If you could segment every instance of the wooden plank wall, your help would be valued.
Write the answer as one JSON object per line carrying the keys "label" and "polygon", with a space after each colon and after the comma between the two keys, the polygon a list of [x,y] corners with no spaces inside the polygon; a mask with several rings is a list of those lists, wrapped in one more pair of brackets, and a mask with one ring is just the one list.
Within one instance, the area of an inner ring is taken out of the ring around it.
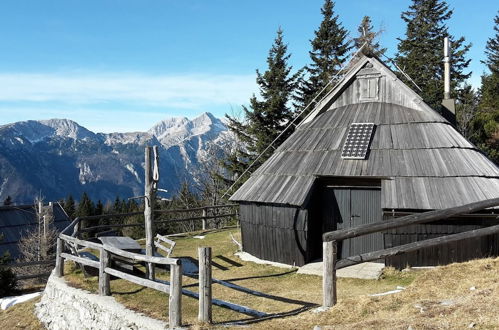
{"label": "wooden plank wall", "polygon": [[[396,104],[415,109],[422,109],[417,101],[416,101],[414,96],[401,89],[390,77],[384,76],[380,76],[378,90],[379,96],[376,102],[391,103]],[[331,106],[331,108],[337,108],[343,106],[362,102],[361,97],[362,79],[357,78],[351,83],[339,97],[335,100]],[[364,102],[368,102],[370,100],[364,100]]]}
{"label": "wooden plank wall", "polygon": [[273,204],[241,203],[240,208],[240,219],[242,235],[243,250],[261,259],[300,266],[305,264],[307,260],[306,256],[307,250],[308,211],[296,207]]}
{"label": "wooden plank wall", "polygon": [[[499,235],[492,235],[479,238],[468,239],[443,246],[428,248],[398,256],[387,258],[386,265],[401,269],[411,266],[434,266],[448,264],[454,262],[460,262],[480,258],[499,255]],[[486,227],[495,224],[499,224],[499,221],[473,217],[467,218],[462,218],[454,219],[427,224],[414,225],[403,228],[396,229],[384,234],[385,248],[388,248],[413,242]],[[393,217],[385,215],[384,219],[390,219]]]}

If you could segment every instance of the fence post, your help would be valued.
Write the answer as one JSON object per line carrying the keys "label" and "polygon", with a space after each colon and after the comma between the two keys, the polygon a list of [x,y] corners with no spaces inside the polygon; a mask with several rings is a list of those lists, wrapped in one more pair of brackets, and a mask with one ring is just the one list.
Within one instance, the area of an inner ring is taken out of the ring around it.
{"label": "fence post", "polygon": [[107,251],[102,247],[100,249],[100,254],[99,277],[99,294],[103,296],[109,296],[110,294],[110,276],[109,274],[105,272],[105,268],[108,267],[110,262],[109,257],[109,252]]}
{"label": "fence post", "polygon": [[181,263],[178,265],[170,265],[170,283],[169,306],[169,327],[171,328],[180,327],[182,321],[181,318],[181,307],[182,285],[182,267]]}
{"label": "fence post", "polygon": [[205,208],[203,208],[202,213],[202,218],[203,216],[202,223],[202,230],[206,230],[207,224],[207,218],[206,220],[207,214],[207,209]]}
{"label": "fence post", "polygon": [[337,248],[337,241],[327,241],[323,243],[323,307],[331,307],[335,305],[337,300],[336,283],[336,270]]}
{"label": "fence post", "polygon": [[63,251],[63,241],[59,238],[57,238],[56,253],[56,255],[55,276],[60,277],[64,276],[64,259],[60,256]]}
{"label": "fence post", "polygon": [[198,247],[199,265],[199,307],[198,320],[201,322],[212,323],[212,279],[211,262],[212,254],[211,247]]}

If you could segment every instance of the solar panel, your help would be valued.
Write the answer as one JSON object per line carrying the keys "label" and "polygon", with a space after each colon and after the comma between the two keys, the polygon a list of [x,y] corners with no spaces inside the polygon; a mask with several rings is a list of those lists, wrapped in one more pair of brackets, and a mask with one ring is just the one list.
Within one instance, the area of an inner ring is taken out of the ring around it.
{"label": "solar panel", "polygon": [[366,157],[374,127],[374,123],[351,123],[346,139],[343,146],[341,157],[344,159],[365,159]]}

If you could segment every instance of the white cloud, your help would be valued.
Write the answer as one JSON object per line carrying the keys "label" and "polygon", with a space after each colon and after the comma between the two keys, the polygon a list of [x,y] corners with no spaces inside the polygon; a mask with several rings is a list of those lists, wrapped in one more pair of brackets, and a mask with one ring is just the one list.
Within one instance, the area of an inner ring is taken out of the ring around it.
{"label": "white cloud", "polygon": [[2,73],[0,77],[0,102],[54,102],[72,104],[80,104],[117,103],[189,109],[200,108],[210,105],[225,104],[231,103],[236,104],[246,103],[248,99],[256,89],[254,75],[151,75],[128,73],[86,74],[76,74],[72,73],[62,74],[26,73]]}

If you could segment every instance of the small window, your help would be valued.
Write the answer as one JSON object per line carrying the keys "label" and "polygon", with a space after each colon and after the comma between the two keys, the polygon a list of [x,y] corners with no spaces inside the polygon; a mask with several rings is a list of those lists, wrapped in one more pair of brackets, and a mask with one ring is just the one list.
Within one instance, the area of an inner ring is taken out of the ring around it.
{"label": "small window", "polygon": [[359,78],[360,86],[360,101],[376,101],[378,100],[379,90],[379,77],[361,77],[363,78]]}
{"label": "small window", "polygon": [[368,150],[371,140],[372,134],[374,130],[374,123],[351,123],[346,139],[343,146],[341,157],[344,159],[365,159],[367,155]]}

